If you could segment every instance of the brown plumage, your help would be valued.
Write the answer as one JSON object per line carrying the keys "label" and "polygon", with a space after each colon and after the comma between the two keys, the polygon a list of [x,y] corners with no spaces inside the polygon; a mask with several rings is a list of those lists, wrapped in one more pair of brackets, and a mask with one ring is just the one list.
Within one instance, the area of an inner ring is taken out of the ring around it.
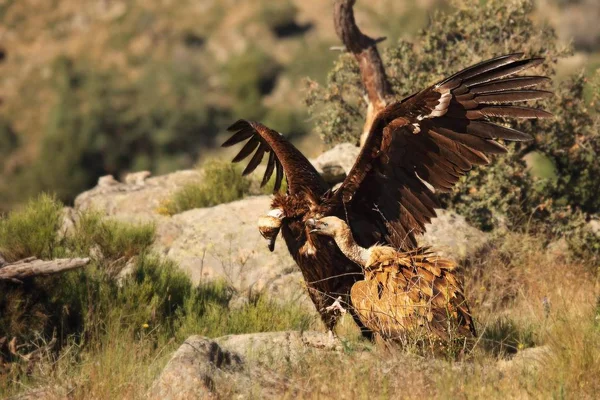
{"label": "brown plumage", "polygon": [[431,253],[426,249],[420,248],[406,252],[396,250],[389,246],[373,246],[367,249],[357,245],[347,224],[337,217],[325,217],[319,220],[308,220],[307,224],[311,229],[311,233],[331,237],[346,256],[364,267],[364,280],[359,280],[352,286],[350,294],[352,306],[365,326],[386,340],[396,340],[401,341],[430,339],[448,342],[452,340],[473,337],[476,333],[460,281],[456,273],[456,264]]}
{"label": "brown plumage", "polygon": [[[275,192],[279,190],[284,174],[288,184],[287,194],[276,193],[271,207],[281,211],[280,229],[290,252],[302,271],[312,299],[327,326],[333,328],[337,316],[329,306],[341,295],[345,301],[354,282],[364,277],[361,268],[342,254],[329,237],[311,237],[305,225],[307,219],[334,215],[347,221],[358,244],[366,248],[380,242],[405,251],[416,248],[416,236],[425,231],[425,225],[436,215],[434,210],[439,204],[434,193],[423,181],[427,182],[437,191],[447,191],[474,166],[489,163],[488,155],[507,151],[497,140],[516,141],[530,140],[529,135],[491,122],[490,118],[498,117],[524,119],[549,117],[549,112],[512,104],[546,97],[551,93],[534,89],[549,79],[544,77],[515,75],[541,63],[542,59],[522,59],[522,54],[510,54],[486,61],[463,70],[416,94],[387,106],[376,115],[365,143],[350,173],[338,189],[332,192],[308,160],[280,134],[256,122],[240,120],[228,128],[235,134],[222,145],[229,146],[249,140],[233,161],[240,161],[255,152],[243,174],[251,173],[268,152],[269,157],[263,183],[276,173]],[[270,228],[266,234],[272,245],[279,230]]]}

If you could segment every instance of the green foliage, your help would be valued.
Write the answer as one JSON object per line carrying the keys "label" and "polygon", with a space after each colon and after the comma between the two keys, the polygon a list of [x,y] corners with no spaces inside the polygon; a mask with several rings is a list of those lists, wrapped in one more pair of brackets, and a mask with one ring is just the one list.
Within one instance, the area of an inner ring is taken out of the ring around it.
{"label": "green foliage", "polygon": [[[556,96],[539,104],[556,115],[554,119],[542,121],[509,122],[514,126],[536,138],[533,142],[510,145],[508,155],[495,158],[490,166],[475,169],[459,182],[453,192],[442,196],[443,204],[456,210],[477,226],[486,230],[502,227],[513,229],[523,228],[552,235],[565,235],[577,252],[584,248],[600,250],[598,242],[585,227],[586,216],[600,211],[600,188],[596,178],[600,172],[600,165],[597,161],[600,150],[600,123],[583,96],[587,85],[584,75],[577,75],[554,88]],[[381,53],[393,89],[400,99],[426,87],[448,75],[484,59],[512,52],[524,52],[530,56],[544,56],[547,62],[536,73],[552,75],[558,59],[568,54],[567,50],[559,48],[554,30],[537,24],[530,18],[534,6],[531,0],[509,2],[491,0],[482,4],[472,0],[469,5],[455,3],[456,9],[435,15],[427,28],[416,36],[417,47],[404,39],[386,49]],[[307,103],[325,143],[357,142],[362,129],[366,108],[362,99],[363,90],[356,62],[348,53],[339,58],[324,87],[310,81]],[[537,160],[536,165],[528,167],[525,162],[527,158]]]}
{"label": "green foliage", "polygon": [[261,100],[263,96],[270,93],[274,87],[281,68],[271,57],[262,51],[257,49],[250,49],[243,53],[232,57],[224,67],[224,71],[227,88],[234,98],[233,114],[241,118],[259,120],[266,114],[266,110]]}
{"label": "green foliage", "polygon": [[75,61],[60,57],[53,65],[54,92],[58,98],[51,111],[41,143],[39,155],[30,167],[22,171],[14,178],[20,190],[26,194],[34,194],[41,190],[52,191],[63,201],[69,202],[79,193],[94,184],[98,176],[109,174],[117,176],[128,170],[148,169],[159,173],[190,165],[198,154],[201,148],[214,145],[214,138],[224,112],[206,103],[202,87],[206,84],[202,72],[183,64],[164,64],[156,63],[145,67],[135,81],[127,80],[117,72],[98,69],[84,60]]}
{"label": "green foliage", "polygon": [[259,19],[267,26],[276,33],[282,29],[295,23],[295,20],[298,10],[292,0],[281,0],[276,2],[268,1],[263,4],[260,10]]}
{"label": "green foliage", "polygon": [[[78,366],[81,361],[110,349],[117,335],[119,340],[145,352],[152,358],[159,356],[163,348],[173,343],[181,343],[188,335],[201,333],[208,336],[276,330],[307,329],[313,320],[298,304],[275,303],[258,294],[240,308],[230,309],[229,304],[235,294],[233,289],[221,282],[204,283],[198,286],[193,285],[189,277],[171,261],[148,252],[148,247],[152,244],[155,229],[153,225],[131,225],[121,222],[103,219],[96,212],[84,212],[75,220],[75,226],[66,233],[58,233],[62,205],[55,198],[43,195],[29,203],[23,210],[13,212],[0,222],[1,242],[4,255],[10,254],[17,258],[24,256],[51,257],[68,255],[89,256],[93,261],[85,268],[53,276],[26,279],[22,284],[0,281],[0,338],[16,338],[22,352],[28,352],[49,342],[54,336],[57,340],[56,354],[50,356],[53,366],[65,357]],[[0,363],[0,381],[11,387],[25,378],[25,369],[13,368],[5,375],[4,365]],[[18,361],[0,341],[0,362]],[[120,279],[114,278],[128,260],[132,271]],[[115,272],[115,264],[121,267]]]}
{"label": "green foliage", "polygon": [[31,200],[21,209],[0,220],[0,254],[8,261],[14,261],[24,258],[34,256],[41,258],[51,258],[53,253],[59,242],[57,231],[60,226],[62,205],[53,197],[41,193],[37,198]]}
{"label": "green foliage", "polygon": [[160,208],[159,212],[166,215],[173,215],[191,209],[208,207],[237,200],[242,198],[247,194],[250,187],[250,180],[242,176],[240,169],[237,166],[227,162],[211,161],[204,166],[204,177],[202,183],[191,183],[186,185],[173,194],[172,198],[163,203]]}
{"label": "green foliage", "polygon": [[96,246],[99,251],[102,258],[106,260],[115,261],[123,258],[128,259],[143,252],[153,243],[155,236],[155,228],[154,224],[142,224],[134,225],[115,220],[105,219],[97,212],[89,211],[80,214],[72,235],[68,238],[67,247],[72,249],[81,254],[89,254]]}
{"label": "green foliage", "polygon": [[307,313],[298,303],[278,303],[267,299],[261,294],[250,297],[244,305],[231,309],[229,304],[234,294],[226,285],[209,283],[211,284],[202,284],[197,288],[194,296],[189,299],[185,306],[186,313],[189,317],[184,320],[181,330],[190,334],[200,334],[210,337],[217,337],[229,334],[239,334],[253,332],[293,330],[305,330],[311,327],[315,317]]}

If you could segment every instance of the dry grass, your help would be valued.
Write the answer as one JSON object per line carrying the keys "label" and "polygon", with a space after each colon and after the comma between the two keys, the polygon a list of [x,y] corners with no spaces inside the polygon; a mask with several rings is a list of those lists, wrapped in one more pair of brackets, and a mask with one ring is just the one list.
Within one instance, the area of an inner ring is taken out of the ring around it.
{"label": "dry grass", "polygon": [[[464,263],[466,292],[481,336],[474,348],[460,359],[424,356],[410,350],[369,343],[360,339],[358,330],[349,318],[342,320],[337,331],[343,342],[342,352],[308,352],[297,361],[275,360],[268,366],[254,366],[250,361],[249,368],[267,372],[268,378],[260,375],[252,389],[251,398],[275,397],[292,399],[483,398],[594,398],[600,390],[600,312],[598,304],[598,281],[594,265],[572,258],[558,247],[544,248],[536,238],[520,234],[509,234]],[[150,328],[143,329],[125,324],[117,318],[104,326],[103,340],[93,343],[84,353],[74,344],[36,366],[30,379],[20,382],[21,388],[44,387],[46,397],[68,395],[75,399],[141,398],[181,340],[156,340]],[[273,324],[284,330],[288,326],[309,326],[296,321],[300,312],[264,308],[258,303],[233,314],[226,309],[211,313],[183,328],[188,334],[203,332],[211,337],[234,331],[252,331],[254,326],[264,329]],[[15,392],[16,384],[0,380],[0,393],[7,395]],[[234,393],[235,381],[218,388],[225,395]],[[276,324],[272,320],[275,314],[283,319]],[[249,328],[243,321],[254,320]],[[9,383],[13,390],[2,391]]]}

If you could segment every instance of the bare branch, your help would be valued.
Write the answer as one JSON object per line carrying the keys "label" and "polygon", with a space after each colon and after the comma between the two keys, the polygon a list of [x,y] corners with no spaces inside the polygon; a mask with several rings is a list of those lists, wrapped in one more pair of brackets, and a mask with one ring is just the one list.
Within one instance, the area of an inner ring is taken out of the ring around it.
{"label": "bare branch", "polygon": [[60,259],[50,260],[39,260],[33,257],[31,257],[16,262],[6,264],[0,268],[0,280],[18,281],[27,278],[35,276],[47,275],[64,272],[70,270],[82,267],[86,265],[90,262],[89,258]]}
{"label": "bare branch", "polygon": [[360,142],[362,146],[370,129],[374,117],[380,110],[384,108],[393,94],[385,72],[384,66],[376,45],[386,38],[380,38],[374,39],[362,33],[356,24],[353,9],[356,0],[335,0],[334,5],[334,23],[336,32],[348,50],[353,53],[358,62],[361,73],[361,78],[366,90],[368,106],[367,115]]}

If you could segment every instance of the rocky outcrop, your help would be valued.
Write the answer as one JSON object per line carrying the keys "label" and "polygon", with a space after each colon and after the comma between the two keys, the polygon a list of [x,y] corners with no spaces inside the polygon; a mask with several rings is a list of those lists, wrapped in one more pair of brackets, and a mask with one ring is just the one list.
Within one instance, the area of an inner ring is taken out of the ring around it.
{"label": "rocky outcrop", "polygon": [[75,206],[76,210],[94,209],[105,213],[109,216],[117,216],[123,219],[156,220],[161,216],[156,212],[162,202],[178,189],[189,183],[201,181],[202,173],[197,170],[185,170],[151,178],[149,171],[142,171],[127,175],[123,182],[119,182],[109,175],[100,178],[97,186],[92,189],[81,194],[75,199]]}
{"label": "rocky outcrop", "polygon": [[[225,280],[243,297],[249,292],[264,291],[273,299],[304,301],[309,309],[313,309],[307,297],[301,273],[289,254],[283,239],[279,237],[273,253],[269,252],[266,243],[257,231],[256,224],[258,217],[267,212],[270,206],[270,196],[253,196],[237,201],[208,208],[190,210],[170,217],[159,214],[157,209],[174,191],[191,182],[202,182],[202,171],[189,170],[152,178],[147,172],[129,174],[122,183],[109,176],[100,179],[98,186],[78,196],[75,202],[76,210],[96,209],[110,217],[130,221],[153,221],[157,228],[157,239],[154,246],[155,250],[172,259],[191,276],[195,283],[208,280]],[[485,234],[472,227],[460,215],[439,209],[437,218],[433,220],[420,244],[429,246],[444,255],[458,260],[472,254],[488,240]],[[351,168],[359,151],[355,145],[341,143],[312,161],[315,166],[331,184],[342,181]],[[66,209],[64,229],[68,229],[74,213]]]}
{"label": "rocky outcrop", "polygon": [[[394,374],[390,375],[390,393],[396,393],[406,387],[406,382],[418,380],[420,386],[427,386],[427,376],[448,373],[449,364],[444,359],[424,358],[389,347],[374,348],[365,344],[362,348],[355,347],[351,353],[344,353],[341,341],[330,339],[326,333],[289,331],[225,336],[217,339],[195,336],[189,337],[175,353],[147,394],[148,399],[177,400],[181,399],[254,398],[269,399],[294,398],[293,393],[302,393],[302,382],[297,380],[300,372],[308,367],[318,371],[326,371],[332,364],[344,369],[359,364],[370,374],[387,374],[391,371],[403,371],[402,375]],[[517,376],[524,371],[534,371],[540,368],[551,353],[547,346],[521,350],[510,358],[502,358],[482,366],[469,361],[457,361],[451,364],[451,369],[459,374],[473,374],[476,368],[494,376],[509,374]]]}

